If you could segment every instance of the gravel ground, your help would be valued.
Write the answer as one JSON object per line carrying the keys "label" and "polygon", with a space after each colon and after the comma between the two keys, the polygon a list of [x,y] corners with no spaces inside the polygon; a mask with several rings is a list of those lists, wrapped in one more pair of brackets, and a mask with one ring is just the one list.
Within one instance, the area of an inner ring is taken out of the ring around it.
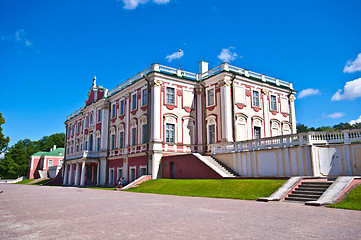
{"label": "gravel ground", "polygon": [[274,202],[265,203],[261,202],[238,200],[172,196],[89,189],[68,187],[58,187],[4,184],[0,184],[0,190],[4,191],[0,196],[0,239],[139,239],[143,238],[150,239],[361,239],[361,211],[343,210],[309,206],[298,203]]}

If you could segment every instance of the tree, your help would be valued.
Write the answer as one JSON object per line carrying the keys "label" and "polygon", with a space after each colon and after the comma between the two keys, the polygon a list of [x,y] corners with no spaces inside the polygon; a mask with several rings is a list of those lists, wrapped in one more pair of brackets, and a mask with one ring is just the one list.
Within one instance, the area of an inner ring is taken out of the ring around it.
{"label": "tree", "polygon": [[9,148],[6,154],[4,159],[0,163],[0,178],[16,178],[19,176],[26,176],[30,157],[35,153],[39,151],[49,151],[55,144],[59,147],[64,147],[65,135],[64,133],[58,133],[49,136],[45,136],[41,139],[37,141],[32,141],[28,139],[21,140]]}
{"label": "tree", "polygon": [[5,124],[5,120],[2,116],[2,114],[0,111],[0,154],[6,151],[6,150],[8,146],[8,142],[9,144],[10,139],[9,137],[5,137],[3,133],[2,134],[2,129],[1,125],[4,124]]}

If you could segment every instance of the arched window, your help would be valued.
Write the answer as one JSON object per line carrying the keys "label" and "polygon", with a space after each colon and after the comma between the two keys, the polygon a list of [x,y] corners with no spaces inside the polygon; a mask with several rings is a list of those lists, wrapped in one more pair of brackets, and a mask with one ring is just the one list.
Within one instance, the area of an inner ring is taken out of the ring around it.
{"label": "arched window", "polygon": [[247,140],[247,116],[241,113],[237,113],[239,114],[236,114],[236,141],[242,141]]}
{"label": "arched window", "polygon": [[207,134],[207,140],[208,144],[212,144],[217,142],[217,125],[216,116],[212,115],[211,115],[206,118]]}

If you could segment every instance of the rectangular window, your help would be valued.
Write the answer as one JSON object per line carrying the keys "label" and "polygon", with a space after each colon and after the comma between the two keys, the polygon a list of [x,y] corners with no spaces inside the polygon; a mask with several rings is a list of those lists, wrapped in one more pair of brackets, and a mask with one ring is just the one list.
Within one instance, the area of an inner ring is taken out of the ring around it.
{"label": "rectangular window", "polygon": [[79,152],[79,145],[76,145],[76,152]]}
{"label": "rectangular window", "polygon": [[144,89],[142,92],[142,106],[143,106],[147,105],[148,97],[148,89]]}
{"label": "rectangular window", "polygon": [[85,150],[88,150],[88,141],[85,141]]}
{"label": "rectangular window", "polygon": [[118,168],[117,171],[117,178],[119,181],[121,177],[122,178],[123,177],[122,168]]}
{"label": "rectangular window", "polygon": [[53,161],[54,160],[50,159],[48,161],[48,167],[52,167],[53,165]]}
{"label": "rectangular window", "polygon": [[97,138],[96,151],[100,151],[100,137]]}
{"label": "rectangular window", "polygon": [[115,118],[116,114],[116,104],[113,104],[112,107],[112,118]]}
{"label": "rectangular window", "polygon": [[136,128],[132,128],[131,133],[131,146],[135,146],[136,144]]}
{"label": "rectangular window", "polygon": [[77,133],[81,132],[80,131],[80,122],[77,122]]}
{"label": "rectangular window", "polygon": [[170,87],[167,87],[166,90],[166,104],[170,104],[174,105],[175,103],[175,89]]}
{"label": "rectangular window", "polygon": [[260,139],[261,135],[261,128],[259,127],[254,127],[254,139]]}
{"label": "rectangular window", "polygon": [[253,106],[255,107],[259,107],[259,92],[257,91],[253,91]]}
{"label": "rectangular window", "polygon": [[119,147],[120,149],[124,147],[124,132],[120,132],[119,135]]}
{"label": "rectangular window", "polygon": [[86,122],[85,120],[86,128],[90,127],[89,126],[89,116],[86,116]]}
{"label": "rectangular window", "polygon": [[271,100],[270,106],[272,111],[277,111],[277,109],[276,96],[272,95],[270,97],[270,102]]}
{"label": "rectangular window", "polygon": [[114,150],[115,148],[115,134],[112,134],[111,137],[111,150]]}
{"label": "rectangular window", "polygon": [[209,144],[215,143],[216,142],[215,135],[215,125],[213,124],[214,125],[209,125]]}
{"label": "rectangular window", "polygon": [[145,125],[142,125],[142,144],[146,143],[148,140],[148,128],[147,124],[143,124]]}
{"label": "rectangular window", "polygon": [[215,102],[214,89],[209,89],[207,92],[207,106],[210,106],[215,105]]}
{"label": "rectangular window", "polygon": [[166,126],[166,142],[170,143],[174,143],[175,141],[175,126],[176,125],[172,124],[167,123]]}
{"label": "rectangular window", "polygon": [[74,130],[75,126],[73,124],[72,129],[72,134],[70,135],[74,135]]}
{"label": "rectangular window", "polygon": [[97,122],[100,122],[101,120],[101,109],[98,109],[97,120]]}
{"label": "rectangular window", "polygon": [[137,108],[137,94],[134,94],[132,97],[132,110],[138,109]]}
{"label": "rectangular window", "polygon": [[82,130],[81,130],[83,133],[84,129],[84,120],[81,121],[81,126]]}
{"label": "rectangular window", "polygon": [[94,123],[93,122],[93,113],[91,113],[90,116],[90,124]]}
{"label": "rectangular window", "polygon": [[120,103],[120,115],[123,115],[124,113],[124,106],[125,102],[123,99]]}

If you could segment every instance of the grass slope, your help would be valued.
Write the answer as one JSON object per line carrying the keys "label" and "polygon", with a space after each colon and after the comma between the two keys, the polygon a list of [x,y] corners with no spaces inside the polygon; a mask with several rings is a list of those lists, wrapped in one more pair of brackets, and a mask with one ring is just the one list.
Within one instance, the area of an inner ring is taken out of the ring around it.
{"label": "grass slope", "polygon": [[347,195],[345,199],[342,201],[341,202],[330,205],[327,207],[336,208],[346,209],[357,210],[361,210],[361,185],[358,185],[356,188],[351,191],[349,195]]}
{"label": "grass slope", "polygon": [[211,179],[203,180],[186,180],[164,179],[156,179],[154,180],[149,180],[142,183],[139,187],[131,188],[125,191],[136,192],[151,193],[172,195],[204,197],[221,198],[255,200],[260,197],[266,197],[270,195],[282,185],[286,180],[267,180],[261,179],[257,180],[243,179],[227,179],[215,180]]}
{"label": "grass slope", "polygon": [[30,182],[37,180],[35,179],[25,179],[16,183],[13,184],[26,184]]}

